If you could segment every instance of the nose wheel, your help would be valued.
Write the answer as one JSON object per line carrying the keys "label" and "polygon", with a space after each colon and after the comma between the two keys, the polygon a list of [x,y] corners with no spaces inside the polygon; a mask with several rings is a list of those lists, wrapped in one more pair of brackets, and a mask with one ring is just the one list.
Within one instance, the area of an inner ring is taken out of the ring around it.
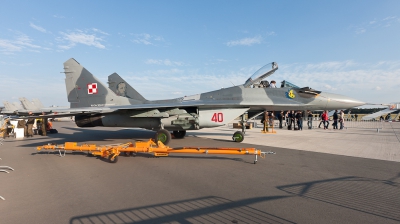
{"label": "nose wheel", "polygon": [[240,131],[238,131],[234,133],[232,137],[233,141],[238,142],[242,142],[244,139],[244,133]]}

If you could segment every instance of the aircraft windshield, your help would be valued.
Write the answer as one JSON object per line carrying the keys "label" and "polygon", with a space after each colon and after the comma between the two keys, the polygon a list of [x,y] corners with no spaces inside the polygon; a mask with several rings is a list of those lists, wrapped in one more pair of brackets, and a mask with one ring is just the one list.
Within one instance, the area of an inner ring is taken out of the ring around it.
{"label": "aircraft windshield", "polygon": [[278,69],[278,66],[276,62],[272,62],[264,66],[258,70],[245,82],[244,87],[251,87],[251,85],[258,83],[262,80],[271,75]]}
{"label": "aircraft windshield", "polygon": [[281,87],[281,88],[285,87],[294,88],[301,88],[285,80],[283,82],[282,80]]}

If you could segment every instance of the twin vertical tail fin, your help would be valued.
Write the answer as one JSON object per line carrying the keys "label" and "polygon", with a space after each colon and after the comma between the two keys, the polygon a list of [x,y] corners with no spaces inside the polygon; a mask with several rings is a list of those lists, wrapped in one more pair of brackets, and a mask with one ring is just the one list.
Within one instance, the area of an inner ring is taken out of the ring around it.
{"label": "twin vertical tail fin", "polygon": [[[142,104],[145,100],[142,96],[126,83],[117,75],[114,77],[119,77],[125,84],[124,89],[120,84],[120,91],[124,90],[124,94],[120,94],[118,95],[105,85],[97,78],[77,62],[75,59],[71,58],[64,63],[64,72],[66,76],[65,80],[68,99],[71,108],[84,107],[104,107],[118,105],[123,105]],[[128,98],[126,90],[128,90],[128,94],[131,94],[132,97]],[[119,83],[114,86],[116,88]]]}
{"label": "twin vertical tail fin", "polygon": [[64,63],[64,72],[66,76],[65,80],[68,100],[70,103],[71,108],[84,107],[101,107],[114,105],[123,103],[118,103],[117,97],[115,93],[113,92],[98,79],[76,61],[75,59],[71,58]]}
{"label": "twin vertical tail fin", "polygon": [[20,101],[23,106],[26,110],[32,110],[30,111],[36,110],[40,110],[40,108],[38,107],[26,98],[24,97],[18,99],[20,100]]}

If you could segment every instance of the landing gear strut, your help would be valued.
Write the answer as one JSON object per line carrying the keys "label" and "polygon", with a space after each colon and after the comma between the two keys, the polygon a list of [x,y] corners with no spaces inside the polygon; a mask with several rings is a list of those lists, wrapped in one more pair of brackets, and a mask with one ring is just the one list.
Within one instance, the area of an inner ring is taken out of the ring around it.
{"label": "landing gear strut", "polygon": [[232,137],[233,141],[238,142],[242,142],[244,140],[245,130],[246,126],[245,128],[245,123],[244,119],[245,115],[247,112],[241,116],[241,120],[240,122],[242,131],[236,131],[233,135]]}

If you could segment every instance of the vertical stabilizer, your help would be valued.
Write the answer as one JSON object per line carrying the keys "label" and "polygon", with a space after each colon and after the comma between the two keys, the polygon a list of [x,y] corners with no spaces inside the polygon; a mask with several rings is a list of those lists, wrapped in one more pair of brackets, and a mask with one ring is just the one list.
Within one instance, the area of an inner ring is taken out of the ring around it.
{"label": "vertical stabilizer", "polygon": [[148,101],[146,99],[122,78],[116,73],[114,73],[109,76],[108,77],[108,81],[109,87],[113,92],[119,96],[121,96],[129,98],[138,100],[142,102]]}
{"label": "vertical stabilizer", "polygon": [[24,97],[23,97],[19,98],[19,99],[24,108],[27,110],[34,111],[32,110],[37,110],[41,109],[39,108],[26,98]]}
{"label": "vertical stabilizer", "polygon": [[44,108],[44,106],[40,100],[36,98],[34,98],[33,100],[32,98],[32,102],[36,107],[40,108]]}
{"label": "vertical stabilizer", "polygon": [[3,102],[5,109],[4,107],[4,111],[10,111],[8,112],[14,111],[18,111],[18,108],[14,105],[7,101],[5,101]]}
{"label": "vertical stabilizer", "polygon": [[24,109],[21,103],[15,102],[12,103],[15,108],[17,108],[17,110],[24,110]]}
{"label": "vertical stabilizer", "polygon": [[117,105],[122,105],[137,104],[141,102],[118,96],[105,85],[96,77],[93,75],[76,61],[75,59],[71,58],[64,63],[64,72],[66,76],[65,80],[68,100],[71,108],[84,107],[103,107]]}

